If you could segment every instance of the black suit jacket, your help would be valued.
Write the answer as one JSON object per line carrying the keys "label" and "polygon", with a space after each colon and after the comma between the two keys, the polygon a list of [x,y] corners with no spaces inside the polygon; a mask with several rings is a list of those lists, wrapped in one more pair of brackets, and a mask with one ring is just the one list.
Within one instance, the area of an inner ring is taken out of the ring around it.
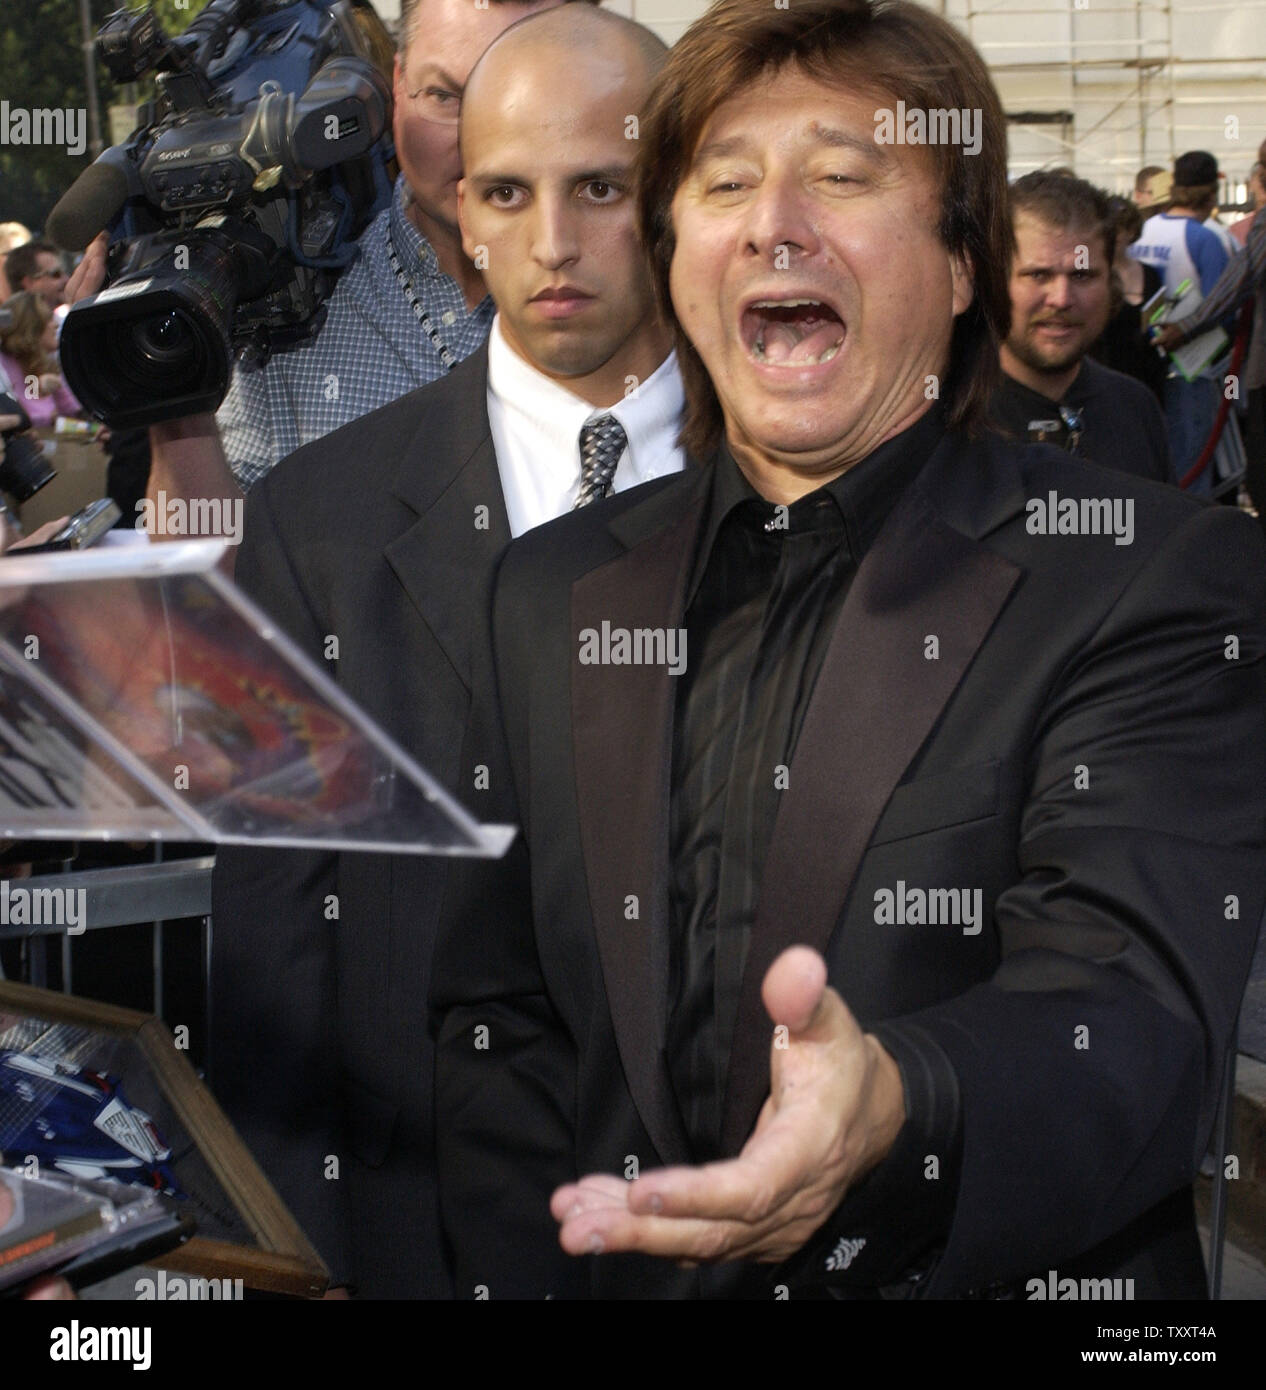
{"label": "black suit jacket", "polygon": [[[867,554],[847,596],[811,699],[772,837],[736,1030],[723,1122],[726,1152],[740,1150],[768,1090],[771,1029],[758,993],[767,966],[786,945],[808,943],[826,954],[831,981],[867,1029],[916,1032],[951,1062],[961,1095],[962,1159],[952,1224],[917,1292],[955,1296],[1046,1274],[1135,1277],[1136,1296],[1201,1294],[1189,1187],[1209,1133],[1222,1055],[1235,1017],[1266,892],[1266,547],[1247,518],[1049,449],[946,436]],[[623,1174],[690,1159],[663,1055],[667,1001],[668,818],[673,682],[665,667],[579,664],[582,629],[683,627],[683,594],[708,497],[705,470],[635,490],[536,530],[506,552],[493,608],[497,700],[479,734],[489,760],[507,759],[513,798],[497,814],[522,821],[523,837],[500,865],[468,865],[456,880],[433,972],[441,1197],[461,1297],[484,1285],[491,1295],[688,1295],[791,1282],[792,1270],[691,1272],[633,1255],[569,1261],[546,1206],[554,1185],[594,1170]],[[984,930],[876,924],[876,894],[899,885],[982,889]],[[1059,496],[1133,499],[1135,539],[1029,533],[1027,500]],[[847,1274],[827,1274],[821,1254],[850,1229],[828,1222],[794,1268],[797,1289],[865,1280],[862,1255]]]}
{"label": "black suit jacket", "polygon": [[[370,1295],[447,1296],[436,1209],[431,1104],[432,1048],[426,1031],[425,1000],[435,926],[449,861],[442,858],[220,848],[213,880],[213,1088],[338,1281],[353,1281]],[[462,748],[469,710],[472,645],[485,642],[491,579],[509,533],[486,409],[487,356],[482,349],[445,377],[295,452],[250,492],[236,579],[321,666],[435,777],[481,816],[475,769]],[[337,660],[327,660],[328,638],[338,637]]]}

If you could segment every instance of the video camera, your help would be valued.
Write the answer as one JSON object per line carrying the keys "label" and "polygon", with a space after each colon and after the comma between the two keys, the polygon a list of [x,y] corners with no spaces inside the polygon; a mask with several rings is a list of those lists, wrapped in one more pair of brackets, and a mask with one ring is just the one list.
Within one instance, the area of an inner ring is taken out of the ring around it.
{"label": "video camera", "polygon": [[214,410],[226,393],[235,357],[264,362],[273,351],[317,332],[339,272],[355,256],[357,237],[391,197],[390,38],[367,0],[211,0],[182,36],[168,39],[152,9],[114,12],[97,35],[97,51],[116,82],[130,82],[156,70],[157,98],[143,107],[138,128],[126,143],[109,149],[78,179],[47,220],[48,238],[65,249],[80,250],[107,225],[112,230],[107,289],[71,308],[61,332],[60,360],[68,384],[88,411],[117,430]]}

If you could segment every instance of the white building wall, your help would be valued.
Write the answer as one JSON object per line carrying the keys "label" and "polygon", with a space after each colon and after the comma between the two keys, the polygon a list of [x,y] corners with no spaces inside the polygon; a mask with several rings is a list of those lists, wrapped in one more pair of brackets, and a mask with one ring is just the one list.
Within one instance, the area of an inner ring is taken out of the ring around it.
{"label": "white building wall", "polygon": [[[1168,165],[1182,151],[1197,148],[1213,151],[1229,181],[1226,202],[1238,202],[1259,143],[1266,137],[1266,0],[992,0],[932,0],[928,7],[945,14],[972,37],[989,64],[1008,112],[1072,113],[1070,122],[1011,126],[1009,161],[1013,176],[1046,165],[1065,164],[1112,191],[1129,192],[1136,170],[1144,164]],[[671,44],[706,10],[708,0],[606,0],[605,8],[640,20]],[[384,19],[398,17],[400,0],[374,0]]]}

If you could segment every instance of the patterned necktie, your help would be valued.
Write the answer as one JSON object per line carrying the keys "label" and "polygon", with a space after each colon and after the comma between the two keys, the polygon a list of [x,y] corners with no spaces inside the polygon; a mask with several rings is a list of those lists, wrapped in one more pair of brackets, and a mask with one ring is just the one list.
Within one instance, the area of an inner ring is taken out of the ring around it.
{"label": "patterned necktie", "polygon": [[627,445],[627,436],[619,421],[612,415],[605,415],[583,426],[580,435],[580,450],[582,465],[580,489],[573,511],[609,495],[617,464]]}

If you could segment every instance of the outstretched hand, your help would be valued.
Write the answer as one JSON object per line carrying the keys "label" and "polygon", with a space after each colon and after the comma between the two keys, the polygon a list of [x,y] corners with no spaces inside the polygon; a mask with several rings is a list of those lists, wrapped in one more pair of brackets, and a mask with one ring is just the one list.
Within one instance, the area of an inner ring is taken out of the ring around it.
{"label": "outstretched hand", "polygon": [[771,1090],[752,1134],[737,1159],[654,1170],[631,1182],[610,1174],[594,1174],[558,1188],[550,1201],[563,1249],[574,1256],[628,1250],[668,1257],[687,1263],[739,1259],[777,1263],[797,1252],[836,1208],[850,1187],[889,1152],[905,1119],[904,1094],[898,1066],[873,1035],[863,1033],[839,994],[828,985],[825,961],[809,947],[791,947],[772,963],[762,985],[762,998],[775,1028],[771,1051]]}

